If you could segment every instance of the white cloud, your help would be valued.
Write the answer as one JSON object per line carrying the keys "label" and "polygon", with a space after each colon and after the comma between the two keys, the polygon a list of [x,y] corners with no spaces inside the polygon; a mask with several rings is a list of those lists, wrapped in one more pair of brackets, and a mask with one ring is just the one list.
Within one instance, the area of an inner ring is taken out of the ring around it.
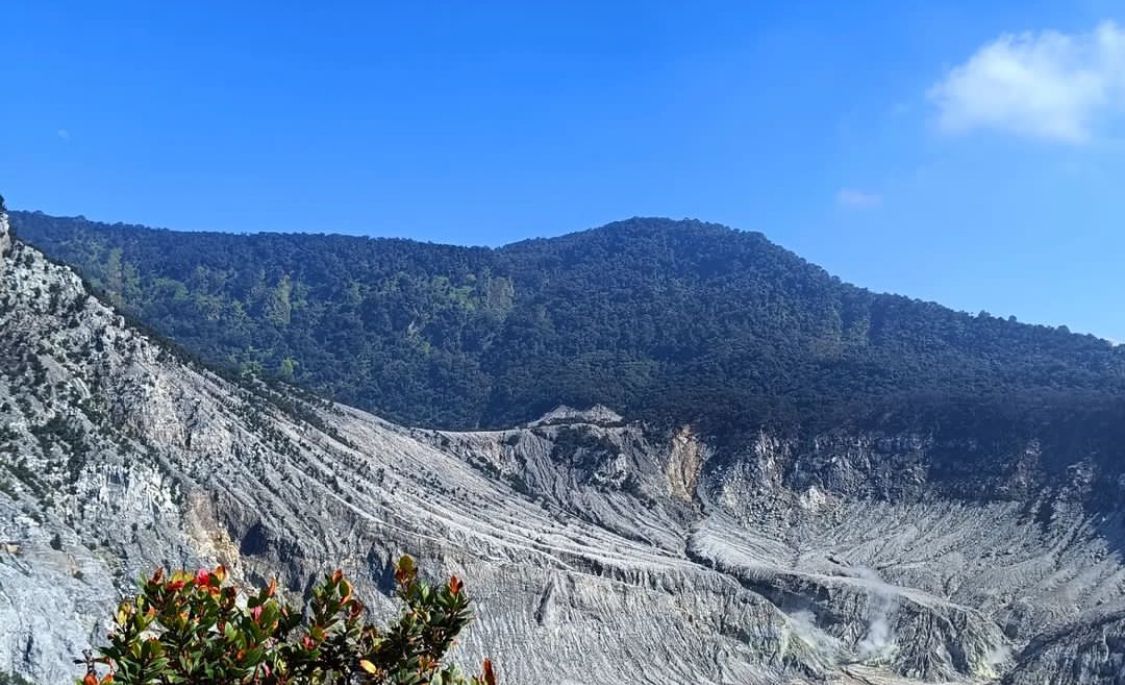
{"label": "white cloud", "polygon": [[843,188],[838,191],[836,195],[836,200],[839,205],[849,208],[856,209],[867,209],[879,206],[882,202],[882,197],[881,195],[848,188]]}
{"label": "white cloud", "polygon": [[1023,136],[1075,144],[1088,142],[1096,136],[1100,125],[1115,115],[1125,115],[1125,30],[1107,20],[1089,33],[1068,34],[1049,30],[1036,33],[1006,34],[983,46],[964,63],[951,69],[942,81],[930,88],[928,96],[938,109],[937,123],[947,133],[962,133],[977,129],[991,129]]}

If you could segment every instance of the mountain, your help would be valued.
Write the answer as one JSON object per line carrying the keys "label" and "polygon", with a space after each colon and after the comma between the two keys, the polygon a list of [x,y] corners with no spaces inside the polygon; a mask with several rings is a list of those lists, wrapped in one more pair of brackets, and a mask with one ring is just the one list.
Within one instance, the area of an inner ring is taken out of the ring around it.
{"label": "mountain", "polygon": [[[455,431],[404,427],[285,385],[213,370],[129,322],[88,291],[75,273],[10,235],[0,214],[0,668],[42,683],[64,682],[75,673],[69,660],[101,635],[119,593],[151,566],[223,562],[243,581],[275,576],[298,595],[316,575],[341,563],[371,606],[385,609],[390,561],[404,550],[418,555],[423,568],[465,576],[480,613],[458,655],[468,661],[491,653],[505,683],[850,684],[967,683],[1116,685],[1125,671],[1125,467],[1121,454],[1125,409],[1116,390],[1114,355],[1091,340],[1040,329],[1011,327],[1030,349],[1054,340],[1027,368],[1055,369],[1056,385],[1035,378],[1004,387],[1014,401],[960,405],[943,396],[861,420],[766,426],[719,440],[688,420],[670,427],[603,408],[554,410],[534,421],[499,430]],[[1020,398],[1051,387],[1057,399],[1025,403]],[[610,230],[592,235],[612,242],[629,233]],[[973,327],[977,320],[946,312],[941,315]],[[535,254],[546,243],[509,248]],[[1015,372],[997,363],[993,378]],[[546,269],[544,290],[558,280]]]}
{"label": "mountain", "polygon": [[671,426],[690,421],[713,435],[783,426],[861,421],[915,404],[963,407],[968,403],[1070,406],[1125,395],[1125,350],[1095,337],[951,311],[939,305],[866,291],[842,282],[756,234],[693,221],[634,219],[559,238],[521,242],[497,250],[326,235],[183,233],[15,212],[13,222],[20,236],[53,258],[71,265],[114,304],[213,365],[264,371],[407,424],[450,429],[497,428],[531,420],[559,404],[608,406],[626,417]]}

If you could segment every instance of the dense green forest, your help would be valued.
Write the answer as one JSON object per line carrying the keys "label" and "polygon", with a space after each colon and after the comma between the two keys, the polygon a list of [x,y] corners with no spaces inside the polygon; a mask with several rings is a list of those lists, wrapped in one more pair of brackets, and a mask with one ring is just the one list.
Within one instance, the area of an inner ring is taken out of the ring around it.
{"label": "dense green forest", "polygon": [[454,428],[507,425],[535,418],[560,403],[582,407],[601,402],[631,418],[708,424],[713,428],[852,412],[854,407],[898,406],[959,397],[988,398],[1016,406],[1052,398],[1125,392],[1125,350],[1092,336],[993,317],[955,312],[935,304],[871,292],[842,282],[761,236],[708,223],[638,218],[559,238],[532,240],[492,249],[328,235],[187,233],[14,211],[16,233],[57,260],[71,264],[111,302],[209,362],[280,377],[405,423]]}

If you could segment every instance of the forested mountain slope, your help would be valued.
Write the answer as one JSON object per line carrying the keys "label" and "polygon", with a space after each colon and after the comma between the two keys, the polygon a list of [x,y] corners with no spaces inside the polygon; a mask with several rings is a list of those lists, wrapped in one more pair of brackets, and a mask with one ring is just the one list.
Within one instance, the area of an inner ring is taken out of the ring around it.
{"label": "forested mountain slope", "polygon": [[694,221],[634,219],[559,238],[527,241],[493,249],[326,235],[184,233],[15,211],[12,222],[18,234],[53,258],[72,265],[112,302],[211,363],[268,372],[408,423],[449,428],[509,425],[533,418],[561,403],[582,406],[603,403],[628,417],[667,423],[694,422],[715,434],[738,427],[867,421],[893,407],[901,419],[967,403],[1026,408],[1088,405],[1125,392],[1125,351],[1094,337],[992,317],[959,313],[935,304],[867,291],[842,282],[757,234]]}
{"label": "forested mountain slope", "polygon": [[[794,435],[763,430],[736,446],[718,446],[687,426],[664,432],[610,412],[559,410],[535,423],[496,431],[453,432],[403,428],[366,413],[251,379],[232,383],[142,332],[85,290],[79,278],[20,241],[8,242],[6,218],[0,212],[0,669],[44,685],[70,681],[81,649],[101,642],[118,596],[157,564],[187,567],[224,562],[239,582],[275,577],[294,599],[327,569],[343,566],[374,611],[384,611],[393,560],[404,550],[416,554],[425,568],[466,577],[480,612],[457,656],[470,664],[486,653],[498,660],[501,683],[730,685],[918,685],[929,683],[1028,685],[1118,685],[1125,665],[1125,467],[1120,404],[1096,401],[1077,421],[1015,412],[1007,423],[970,412],[950,429],[865,431],[846,426]],[[946,410],[925,414],[945,424]]]}

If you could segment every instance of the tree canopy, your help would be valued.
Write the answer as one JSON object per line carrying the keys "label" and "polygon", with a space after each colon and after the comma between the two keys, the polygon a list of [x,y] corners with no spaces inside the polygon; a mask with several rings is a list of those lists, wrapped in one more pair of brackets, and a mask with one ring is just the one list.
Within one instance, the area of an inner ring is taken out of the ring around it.
{"label": "tree canopy", "polygon": [[872,292],[847,284],[756,234],[694,221],[634,219],[558,238],[527,241],[492,249],[330,235],[185,233],[20,212],[13,214],[17,233],[53,258],[72,265],[111,302],[212,364],[284,378],[403,423],[446,428],[500,427],[535,418],[556,406],[605,404],[628,417],[660,422],[696,422],[718,428],[768,421],[802,421],[822,414],[922,398],[990,396],[1028,398],[1062,394],[1120,395],[1125,386],[1125,351],[1095,337],[991,316],[953,311],[936,304]]}

